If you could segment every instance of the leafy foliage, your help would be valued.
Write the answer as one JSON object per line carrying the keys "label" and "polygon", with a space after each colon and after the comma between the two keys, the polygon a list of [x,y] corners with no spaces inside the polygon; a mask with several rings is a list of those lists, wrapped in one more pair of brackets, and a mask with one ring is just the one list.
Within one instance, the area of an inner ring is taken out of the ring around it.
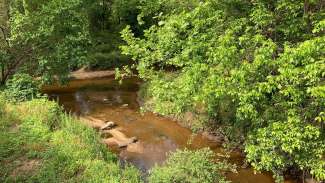
{"label": "leafy foliage", "polygon": [[16,74],[7,82],[5,92],[7,97],[12,101],[18,101],[18,102],[30,100],[33,98],[37,98],[40,95],[39,90],[40,83],[36,81],[30,76],[26,74]]}
{"label": "leafy foliage", "polygon": [[[306,125],[298,119],[296,119],[292,115],[287,121],[275,122],[264,128],[258,129],[257,133],[250,136],[245,149],[247,153],[247,160],[258,170],[265,170],[274,172],[276,176],[282,175],[282,172],[291,167],[297,167],[302,170],[307,170],[320,180],[324,179],[324,168],[325,162],[321,160],[324,153],[325,145],[323,140],[324,136],[318,128],[311,125]],[[282,177],[276,177],[279,181]]]}
{"label": "leafy foliage", "polygon": [[10,13],[10,34],[6,35],[7,44],[4,52],[6,57],[6,62],[1,64],[2,76],[1,80],[4,82],[11,76],[20,70],[36,76],[44,76],[45,81],[50,81],[55,74],[64,79],[73,66],[84,64],[86,60],[87,49],[90,44],[88,21],[87,14],[82,13],[85,6],[85,1],[81,0],[65,1],[67,0],[34,1],[15,0],[11,2]]}
{"label": "leafy foliage", "polygon": [[[245,112],[253,117],[253,121],[267,123],[269,126],[258,130],[257,134],[253,133],[253,135],[250,139],[255,138],[261,142],[251,141],[247,142],[246,151],[248,156],[248,160],[252,162],[254,167],[261,169],[272,171],[279,174],[280,170],[285,170],[291,167],[299,167],[299,169],[308,171],[320,180],[323,180],[325,174],[324,170],[325,163],[323,159],[324,151],[324,134],[323,121],[319,118],[325,109],[324,90],[324,86],[323,82],[325,69],[323,52],[325,39],[322,37],[303,42],[295,48],[286,48],[285,52],[278,58],[278,68],[279,74],[275,76],[269,76],[267,81],[259,83],[256,90],[261,91],[256,96],[249,92],[249,100],[256,101],[255,105],[251,105],[252,112]],[[247,107],[247,103],[240,107],[240,116]],[[275,158],[270,162],[265,158],[266,156]],[[257,103],[268,104],[261,107],[256,105]],[[277,143],[272,145],[271,140]],[[272,98],[266,98],[272,94]]]}
{"label": "leafy foliage", "polygon": [[[278,177],[287,170],[293,167],[309,173],[319,180],[324,180],[324,120],[324,87],[325,69],[324,65],[325,41],[321,1],[265,1],[261,0],[253,1],[215,1],[209,0],[196,4],[190,8],[186,5],[178,6],[171,10],[165,10],[161,7],[166,4],[172,5],[174,1],[163,4],[148,2],[143,8],[143,14],[150,13],[149,9],[158,10],[163,14],[157,17],[154,25],[146,30],[143,37],[138,37],[132,32],[130,26],[123,30],[122,36],[129,45],[121,47],[124,53],[131,56],[137,62],[133,65],[137,70],[140,77],[147,81],[146,96],[151,98],[150,104],[151,110],[165,115],[178,114],[190,111],[198,115],[208,115],[208,121],[223,126],[232,126],[241,136],[246,138],[245,147],[248,159],[257,170],[261,171],[266,170],[271,171]],[[288,127],[295,129],[292,135],[284,136]],[[313,148],[308,153],[303,147]],[[233,118],[225,117],[225,113]],[[263,159],[267,157],[275,160]],[[286,147],[289,143],[292,147]]]}
{"label": "leafy foliage", "polygon": [[229,169],[233,170],[232,166],[226,163],[213,163],[213,152],[208,149],[203,149],[196,151],[191,151],[186,149],[182,151],[179,150],[171,154],[168,159],[162,167],[157,166],[150,172],[149,182],[156,183],[168,183],[172,182],[177,183],[213,183],[218,182],[223,183],[227,182],[224,178],[220,173],[222,171],[229,170]]}

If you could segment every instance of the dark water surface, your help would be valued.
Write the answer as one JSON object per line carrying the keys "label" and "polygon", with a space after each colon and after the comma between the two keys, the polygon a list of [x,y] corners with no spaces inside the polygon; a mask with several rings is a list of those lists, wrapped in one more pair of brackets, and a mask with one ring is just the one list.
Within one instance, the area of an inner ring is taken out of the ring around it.
{"label": "dark water surface", "polygon": [[[114,121],[128,137],[136,136],[139,140],[136,144],[124,149],[113,149],[113,151],[119,155],[120,159],[124,160],[133,164],[141,170],[146,171],[156,164],[161,164],[166,158],[166,154],[179,148],[185,148],[194,149],[206,147],[210,147],[215,152],[217,156],[223,156],[225,153],[220,144],[209,140],[199,134],[197,135],[192,134],[190,130],[179,125],[175,122],[169,119],[158,116],[152,113],[147,113],[141,114],[139,106],[137,102],[137,92],[139,88],[140,81],[136,79],[130,79],[123,81],[122,85],[119,85],[118,82],[111,78],[100,78],[102,79],[82,80],[71,81],[67,86],[58,86],[56,85],[45,87],[43,91],[48,94],[51,98],[59,101],[67,111],[78,115],[95,117],[104,120]],[[228,179],[235,183],[273,183],[274,181],[270,174],[255,174],[253,170],[249,168],[240,168],[242,163],[242,157],[237,153],[231,153],[229,161],[238,163],[238,174],[232,173],[227,174]],[[286,183],[293,183],[291,180]]]}

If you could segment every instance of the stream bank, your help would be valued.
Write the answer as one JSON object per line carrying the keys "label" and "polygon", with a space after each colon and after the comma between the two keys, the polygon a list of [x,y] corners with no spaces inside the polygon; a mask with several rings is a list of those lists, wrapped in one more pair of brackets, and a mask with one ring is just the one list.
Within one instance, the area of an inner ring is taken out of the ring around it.
{"label": "stream bank", "polygon": [[[163,163],[166,158],[167,153],[183,148],[196,149],[208,147],[215,152],[216,156],[223,157],[227,152],[222,148],[221,144],[210,139],[201,134],[193,134],[190,130],[169,119],[154,114],[150,112],[141,113],[137,98],[137,94],[141,81],[136,78],[125,79],[121,85],[111,77],[93,79],[73,80],[66,86],[59,86],[57,85],[44,87],[43,91],[49,95],[53,100],[57,100],[66,110],[79,116],[89,116],[106,121],[114,121],[121,129],[119,130],[129,137],[137,137],[138,142],[126,148],[117,148],[111,147],[109,148],[117,154],[121,160],[129,162],[133,164],[141,170],[145,172],[155,165]],[[274,181],[270,174],[265,174],[255,173],[251,168],[241,168],[243,159],[240,153],[230,153],[230,162],[234,162],[238,164],[238,174],[230,173],[226,177],[236,183],[273,183]]]}

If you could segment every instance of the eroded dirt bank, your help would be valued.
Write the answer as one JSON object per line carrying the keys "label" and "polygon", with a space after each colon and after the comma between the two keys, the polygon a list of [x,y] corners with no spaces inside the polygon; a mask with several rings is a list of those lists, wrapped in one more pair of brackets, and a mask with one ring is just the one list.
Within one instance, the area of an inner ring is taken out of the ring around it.
{"label": "eroded dirt bank", "polygon": [[99,71],[88,71],[84,68],[83,68],[79,70],[71,73],[70,76],[73,80],[81,80],[101,78],[114,77],[115,75],[115,71],[111,70]]}

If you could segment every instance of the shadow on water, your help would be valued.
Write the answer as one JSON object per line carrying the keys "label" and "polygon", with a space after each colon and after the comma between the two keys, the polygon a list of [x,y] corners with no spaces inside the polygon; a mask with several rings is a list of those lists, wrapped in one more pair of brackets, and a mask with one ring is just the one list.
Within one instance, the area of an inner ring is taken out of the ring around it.
{"label": "shadow on water", "polygon": [[[139,106],[137,102],[137,92],[139,88],[140,81],[136,78],[124,80],[121,85],[112,78],[100,78],[102,79],[82,80],[71,81],[67,86],[60,86],[56,85],[44,87],[43,91],[64,106],[66,110],[77,115],[89,115],[104,120],[114,121],[120,127],[122,132],[131,137],[134,136],[140,140],[137,143],[130,145],[126,148],[120,149],[112,147],[111,150],[119,155],[122,161],[129,162],[133,164],[145,173],[156,164],[160,164],[164,162],[168,153],[180,148],[199,149],[197,148],[209,147],[218,155],[226,154],[220,144],[205,138],[200,134],[195,135],[188,129],[181,126],[175,122],[169,119],[157,116],[152,113],[147,113],[141,114],[139,110]],[[235,183],[273,183],[274,181],[270,174],[263,174],[255,173],[251,168],[239,168],[238,174],[232,173],[227,174],[228,179]],[[241,167],[243,159],[239,153],[232,153],[230,156],[230,161],[235,162]],[[192,144],[188,143],[191,138]]]}

